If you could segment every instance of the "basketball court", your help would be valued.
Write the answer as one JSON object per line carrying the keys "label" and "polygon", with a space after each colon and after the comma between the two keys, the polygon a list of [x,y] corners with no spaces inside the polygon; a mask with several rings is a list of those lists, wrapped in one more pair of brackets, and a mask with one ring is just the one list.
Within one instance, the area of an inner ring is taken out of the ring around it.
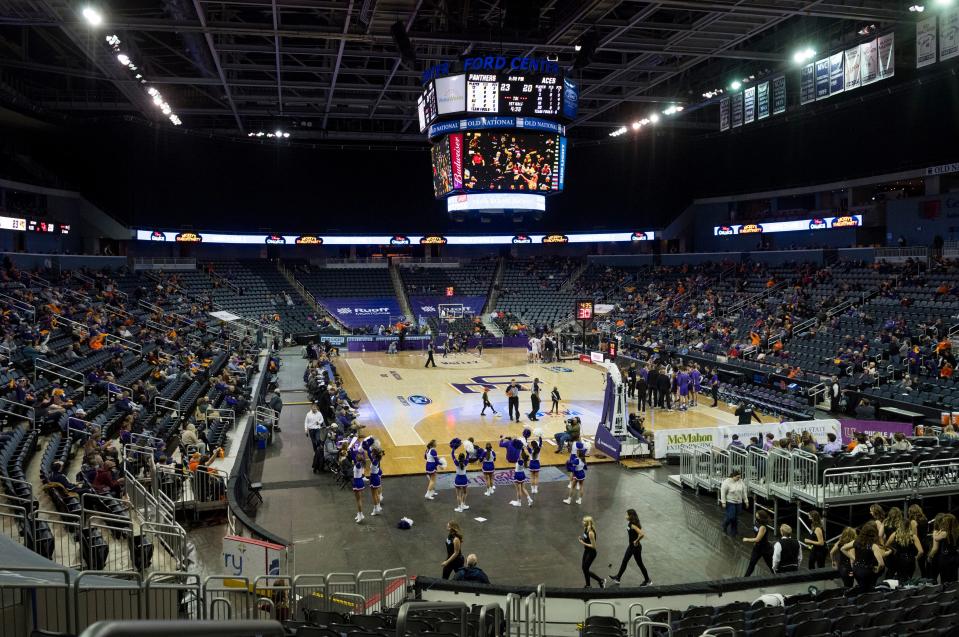
{"label": "basketball court", "polygon": [[[386,475],[422,474],[425,444],[435,438],[439,454],[449,456],[449,440],[473,438],[478,445],[493,444],[498,456],[497,467],[507,468],[504,451],[497,446],[500,436],[521,436],[523,428],[542,429],[545,449],[541,459],[544,465],[564,465],[568,455],[558,453],[553,434],[564,430],[567,417],[580,416],[582,423],[582,435],[588,439],[593,437],[601,415],[605,370],[596,365],[570,361],[555,363],[529,363],[525,348],[485,349],[481,358],[474,352],[444,356],[440,353],[435,354],[436,368],[425,369],[426,356],[420,352],[401,352],[397,354],[366,352],[345,354],[334,361],[351,395],[361,398],[359,421],[367,426],[362,433],[378,437],[387,452],[382,466]],[[717,408],[701,405],[684,411],[646,413],[646,427],[652,429],[722,426],[737,423],[734,414],[723,405]],[[507,421],[507,404],[504,389],[514,378],[525,390],[520,394],[521,424]],[[528,421],[527,415],[531,408],[528,391],[536,377],[540,379],[541,403],[537,422]],[[500,415],[481,415],[483,385],[492,387],[489,398]],[[550,392],[555,385],[562,396],[559,415],[550,415]]]}

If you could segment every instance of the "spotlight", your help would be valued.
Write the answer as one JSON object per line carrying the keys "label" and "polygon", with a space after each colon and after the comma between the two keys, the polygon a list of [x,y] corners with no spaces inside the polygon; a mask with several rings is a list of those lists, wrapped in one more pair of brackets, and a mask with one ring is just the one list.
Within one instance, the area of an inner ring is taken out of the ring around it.
{"label": "spotlight", "polygon": [[953,0],[935,0],[935,3],[939,6],[950,6],[953,2]]}
{"label": "spotlight", "polygon": [[806,47],[803,49],[799,50],[794,53],[793,57],[793,61],[797,64],[802,64],[809,60],[813,59],[816,55],[816,51],[810,47]]}
{"label": "spotlight", "polygon": [[119,53],[117,56],[118,61],[123,65],[127,67],[130,63],[130,59],[127,55],[123,53]]}
{"label": "spotlight", "polygon": [[741,88],[742,84],[740,81],[736,80],[730,84],[730,89],[733,90],[738,90]]}
{"label": "spotlight", "polygon": [[283,133],[281,130],[277,129],[274,133],[274,136],[277,137],[282,137]]}
{"label": "spotlight", "polygon": [[574,47],[574,51],[578,53],[579,52],[582,50],[582,45],[578,44],[575,44]]}
{"label": "spotlight", "polygon": [[635,130],[639,130],[641,126],[641,123],[638,121],[632,123],[632,129]]}
{"label": "spotlight", "polygon": [[916,12],[920,13],[923,12],[925,7],[922,5],[916,4],[909,6],[909,11],[912,12]]}
{"label": "spotlight", "polygon": [[649,120],[650,122],[654,124],[659,122],[660,118],[659,114],[654,113],[650,115]]}
{"label": "spotlight", "polygon": [[283,135],[284,138],[288,138],[290,137],[290,133],[288,132],[284,132]]}
{"label": "spotlight", "polygon": [[90,26],[96,27],[101,25],[103,22],[102,14],[95,8],[90,6],[86,6],[81,10],[82,15],[86,20]]}
{"label": "spotlight", "polygon": [[153,87],[149,87],[146,92],[151,96],[157,96],[159,93],[157,89]]}

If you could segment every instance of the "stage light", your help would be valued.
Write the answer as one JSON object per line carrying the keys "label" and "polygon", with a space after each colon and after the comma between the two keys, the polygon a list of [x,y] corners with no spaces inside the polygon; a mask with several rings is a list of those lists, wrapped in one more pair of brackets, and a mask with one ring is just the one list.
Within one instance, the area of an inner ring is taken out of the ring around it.
{"label": "stage light", "polygon": [[90,26],[97,27],[103,24],[103,16],[95,7],[87,6],[81,10],[82,15],[86,20]]}
{"label": "stage light", "polygon": [[575,44],[574,47],[574,51],[576,52],[580,52],[582,49],[582,45],[578,44]]}
{"label": "stage light", "polygon": [[279,137],[281,137],[283,133],[282,132],[282,131],[278,129],[274,132],[274,136]]}
{"label": "stage light", "polygon": [[130,62],[130,58],[125,54],[120,52],[117,56],[118,61],[123,65],[125,66],[129,66]]}
{"label": "stage light", "polygon": [[149,87],[146,92],[151,96],[157,96],[159,93],[157,89],[153,87]]}
{"label": "stage light", "polygon": [[642,124],[638,121],[632,123],[632,129],[634,130],[638,130],[641,128]]}
{"label": "stage light", "polygon": [[627,128],[626,126],[621,126],[621,127],[609,133],[609,136],[613,137],[617,137],[621,135],[626,133],[628,129]]}
{"label": "stage light", "polygon": [[949,6],[953,4],[953,0],[935,0],[935,3],[939,6]]}
{"label": "stage light", "polygon": [[290,133],[288,132],[284,132],[283,135],[284,138],[288,138],[290,137]]}
{"label": "stage light", "polygon": [[920,13],[924,11],[925,7],[922,5],[916,4],[909,6],[909,11],[912,12],[916,12]]}
{"label": "stage light", "polygon": [[736,80],[737,81],[733,81],[730,85],[730,89],[733,90],[738,90],[741,88],[742,84],[740,81]]}
{"label": "stage light", "polygon": [[649,121],[654,124],[659,122],[660,118],[659,114],[654,113],[649,117]]}

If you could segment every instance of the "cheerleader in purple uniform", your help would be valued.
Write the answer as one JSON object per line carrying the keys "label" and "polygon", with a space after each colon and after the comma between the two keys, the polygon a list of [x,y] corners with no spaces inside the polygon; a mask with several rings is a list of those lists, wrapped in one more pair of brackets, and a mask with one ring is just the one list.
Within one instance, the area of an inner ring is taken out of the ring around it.
{"label": "cheerleader in purple uniform", "polygon": [[365,517],[363,513],[363,493],[366,487],[365,473],[366,465],[364,452],[358,449],[353,455],[353,482],[352,489],[355,497],[357,512],[355,519],[355,523],[361,523]]}
{"label": "cheerleader in purple uniform", "polygon": [[437,468],[439,464],[439,458],[436,449],[436,442],[434,438],[428,442],[424,457],[426,462],[425,471],[428,477],[428,487],[424,497],[431,500],[436,496],[435,485]]}
{"label": "cheerleader in purple uniform", "polygon": [[383,499],[382,496],[382,476],[381,461],[386,452],[376,447],[372,447],[369,453],[370,461],[370,477],[369,475],[371,497],[373,505],[372,516],[382,513],[381,503]]}
{"label": "cheerleader in purple uniform", "polygon": [[458,512],[462,512],[470,508],[466,503],[468,483],[467,470],[468,464],[468,460],[465,453],[461,453],[457,456],[454,451],[452,455],[454,461],[455,473],[454,484],[456,491],[458,505],[454,510]]}
{"label": "cheerleader in purple uniform", "polygon": [[484,495],[488,496],[492,495],[495,491],[494,479],[496,454],[493,449],[492,444],[488,442],[485,447],[485,450],[481,451],[482,469],[483,475],[487,488]]}
{"label": "cheerleader in purple uniform", "polygon": [[541,466],[539,457],[542,447],[542,438],[541,436],[536,440],[530,441],[528,445],[528,451],[530,458],[529,466],[530,480],[530,490],[531,494],[538,494],[539,476]]}
{"label": "cheerleader in purple uniform", "polygon": [[524,449],[515,465],[514,472],[514,482],[516,493],[516,499],[510,502],[511,506],[522,507],[522,500],[525,496],[529,506],[532,506],[533,501],[525,486],[527,481],[526,472],[529,460],[529,455]]}

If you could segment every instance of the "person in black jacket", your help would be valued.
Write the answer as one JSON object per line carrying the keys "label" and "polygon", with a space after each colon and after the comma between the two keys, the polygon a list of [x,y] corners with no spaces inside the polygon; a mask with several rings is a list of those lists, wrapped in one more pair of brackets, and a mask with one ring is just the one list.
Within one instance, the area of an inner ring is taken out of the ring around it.
{"label": "person in black jacket", "polygon": [[644,377],[641,370],[635,381],[635,392],[637,399],[637,407],[639,412],[645,412],[647,401],[647,389],[648,391],[647,381]]}
{"label": "person in black jacket", "polygon": [[756,412],[751,404],[740,404],[734,413],[737,416],[739,425],[749,425],[754,418],[759,423],[763,423],[758,413]]}
{"label": "person in black jacket", "polygon": [[630,365],[627,373],[628,391],[628,397],[631,398],[633,397],[636,390],[637,384],[637,372],[635,363]]}
{"label": "person in black jacket", "polygon": [[465,566],[456,571],[452,579],[455,581],[464,581],[481,583],[486,584],[490,584],[488,577],[484,571],[477,566],[478,560],[476,554],[469,554],[466,559]]}
{"label": "person in black jacket", "polygon": [[671,383],[671,379],[668,373],[662,371],[657,376],[658,405],[661,409],[664,408],[670,411],[672,406]]}

